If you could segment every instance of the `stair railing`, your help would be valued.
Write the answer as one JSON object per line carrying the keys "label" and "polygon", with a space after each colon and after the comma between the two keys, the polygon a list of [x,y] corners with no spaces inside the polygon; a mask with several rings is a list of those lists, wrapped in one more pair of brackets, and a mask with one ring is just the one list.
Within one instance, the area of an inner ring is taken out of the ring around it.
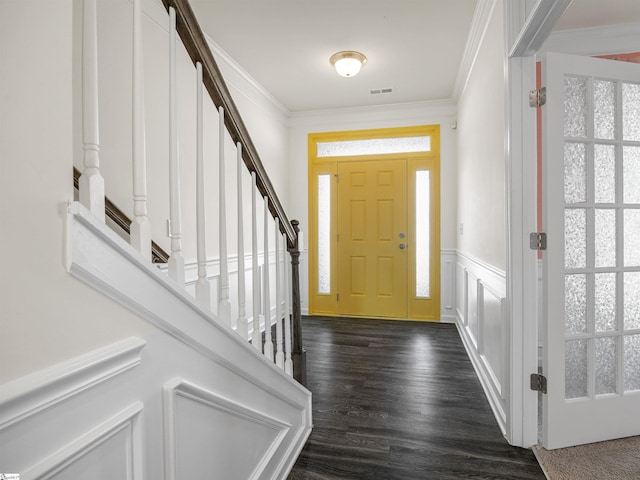
{"label": "stair railing", "polygon": [[[220,269],[217,312],[218,321],[233,327],[242,338],[248,341],[270,361],[300,382],[305,383],[305,353],[302,347],[299,272],[298,222],[289,220],[232,98],[194,13],[187,0],[162,0],[170,18],[169,41],[169,123],[169,202],[171,251],[167,260],[169,277],[184,288],[185,282],[185,266],[182,250],[177,129],[176,44],[179,37],[197,72],[196,169],[196,226],[198,278],[195,290],[196,300],[211,311],[211,287],[208,281],[205,237],[202,106],[204,88],[218,111],[219,131],[219,247]],[[79,200],[94,214],[104,222],[104,181],[100,172],[99,150],[96,0],[83,0],[83,170],[78,180]],[[133,219],[129,227],[131,244],[147,259],[152,260],[152,246],[147,210],[144,100],[142,60],[142,0],[133,0],[133,7]],[[224,139],[228,134],[236,147],[238,220],[238,279],[237,318],[231,319],[227,249],[226,193]],[[252,243],[251,260],[253,280],[253,318],[250,324],[246,314],[243,215],[241,169],[243,163],[252,177]],[[270,257],[268,232],[271,219],[275,223],[276,293],[275,343],[273,340],[269,270]],[[257,195],[264,199],[263,266],[259,266],[257,220]],[[288,253],[290,257],[290,269],[280,263]],[[154,259],[158,261],[158,246],[153,244]],[[117,209],[108,199],[106,204]]]}

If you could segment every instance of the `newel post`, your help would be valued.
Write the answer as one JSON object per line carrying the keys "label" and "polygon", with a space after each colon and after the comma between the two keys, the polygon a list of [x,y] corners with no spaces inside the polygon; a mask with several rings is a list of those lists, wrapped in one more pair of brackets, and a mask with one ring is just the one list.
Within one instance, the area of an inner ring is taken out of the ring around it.
{"label": "newel post", "polygon": [[295,243],[290,250],[292,269],[292,300],[293,346],[292,350],[293,370],[293,375],[295,380],[304,385],[306,384],[306,352],[303,348],[302,341],[301,309],[300,294],[300,288],[299,259],[300,255],[299,246],[299,221],[293,219],[291,223],[296,233],[296,238]]}

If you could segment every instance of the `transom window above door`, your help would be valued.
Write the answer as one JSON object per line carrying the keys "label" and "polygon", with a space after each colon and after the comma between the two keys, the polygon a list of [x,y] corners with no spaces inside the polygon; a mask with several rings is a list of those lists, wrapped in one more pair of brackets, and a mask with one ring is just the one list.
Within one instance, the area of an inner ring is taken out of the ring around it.
{"label": "transom window above door", "polygon": [[320,142],[316,143],[316,154],[317,158],[350,156],[386,154],[420,152],[431,152],[431,136],[419,136],[362,139],[356,140],[344,140]]}

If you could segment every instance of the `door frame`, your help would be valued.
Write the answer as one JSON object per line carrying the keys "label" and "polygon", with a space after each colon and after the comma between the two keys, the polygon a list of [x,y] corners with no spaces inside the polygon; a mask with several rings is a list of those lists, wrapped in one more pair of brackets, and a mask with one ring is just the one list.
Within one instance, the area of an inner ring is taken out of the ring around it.
{"label": "door frame", "polygon": [[[532,216],[537,204],[537,192],[533,181],[536,177],[536,126],[532,108],[528,107],[528,94],[535,86],[535,56],[551,50],[563,53],[581,55],[604,55],[638,50],[636,31],[605,27],[575,32],[570,37],[565,35],[549,38],[554,25],[569,5],[570,0],[531,1],[527,0],[510,0],[504,2],[506,43],[505,76],[506,109],[505,124],[507,175],[507,244],[508,248],[507,275],[507,295],[510,323],[507,422],[506,438],[511,444],[523,447],[537,445],[538,405],[538,394],[530,390],[529,375],[538,371],[538,344],[539,321],[538,313],[539,263],[529,255],[529,233],[537,230],[537,222]],[[481,0],[478,6],[488,9],[496,0]]]}
{"label": "door frame", "polygon": [[538,293],[539,289],[537,252],[529,249],[529,234],[537,230],[537,160],[536,115],[534,108],[529,107],[529,92],[536,87],[535,56],[551,32],[554,25],[569,5],[570,0],[539,1],[532,5],[528,0],[510,1],[504,1],[505,45],[505,130],[507,259],[506,274],[507,278],[508,332],[506,437],[510,444],[523,447],[529,447],[538,444],[538,393],[531,390],[529,382],[530,375],[538,372],[539,360],[539,343],[538,338],[539,322]]}
{"label": "door frame", "polygon": [[[316,180],[318,175],[328,175],[331,179],[331,199],[330,203],[331,219],[330,227],[332,236],[337,233],[337,166],[339,162],[371,160],[384,160],[401,157],[407,158],[407,171],[415,171],[416,166],[427,164],[433,173],[431,199],[437,199],[437,208],[432,208],[432,219],[435,226],[431,233],[431,284],[435,285],[429,299],[436,302],[437,318],[414,316],[410,307],[408,311],[408,320],[438,320],[440,316],[440,200],[440,125],[424,125],[418,126],[316,133],[308,134],[308,156],[309,254],[309,314],[338,316],[337,288],[337,275],[330,274],[330,290],[325,293],[319,293],[318,284],[318,257],[317,248],[314,242],[317,238],[317,213],[318,205]],[[337,157],[325,157],[317,159],[317,142],[406,137],[431,136],[430,152],[417,152]],[[336,249],[332,248],[330,265],[331,272],[336,272],[338,267]],[[410,216],[414,210],[408,206],[407,212]],[[336,238],[331,238],[332,244]]]}

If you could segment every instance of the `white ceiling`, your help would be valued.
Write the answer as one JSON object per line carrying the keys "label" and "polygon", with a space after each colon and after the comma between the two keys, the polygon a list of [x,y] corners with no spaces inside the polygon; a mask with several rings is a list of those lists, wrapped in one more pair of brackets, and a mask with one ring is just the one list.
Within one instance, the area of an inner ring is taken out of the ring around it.
{"label": "white ceiling", "polygon": [[[472,27],[477,0],[190,0],[203,29],[213,41],[290,112],[450,99]],[[573,29],[640,21],[640,0],[574,0],[558,23],[555,29]],[[368,62],[358,76],[350,78],[338,77],[329,64],[329,56],[341,50],[359,50],[368,57]],[[371,95],[369,90],[393,87],[392,94]]]}
{"label": "white ceiling", "polygon": [[555,26],[555,30],[566,30],[579,29],[640,22],[640,0],[573,0],[563,15],[558,21]]}

